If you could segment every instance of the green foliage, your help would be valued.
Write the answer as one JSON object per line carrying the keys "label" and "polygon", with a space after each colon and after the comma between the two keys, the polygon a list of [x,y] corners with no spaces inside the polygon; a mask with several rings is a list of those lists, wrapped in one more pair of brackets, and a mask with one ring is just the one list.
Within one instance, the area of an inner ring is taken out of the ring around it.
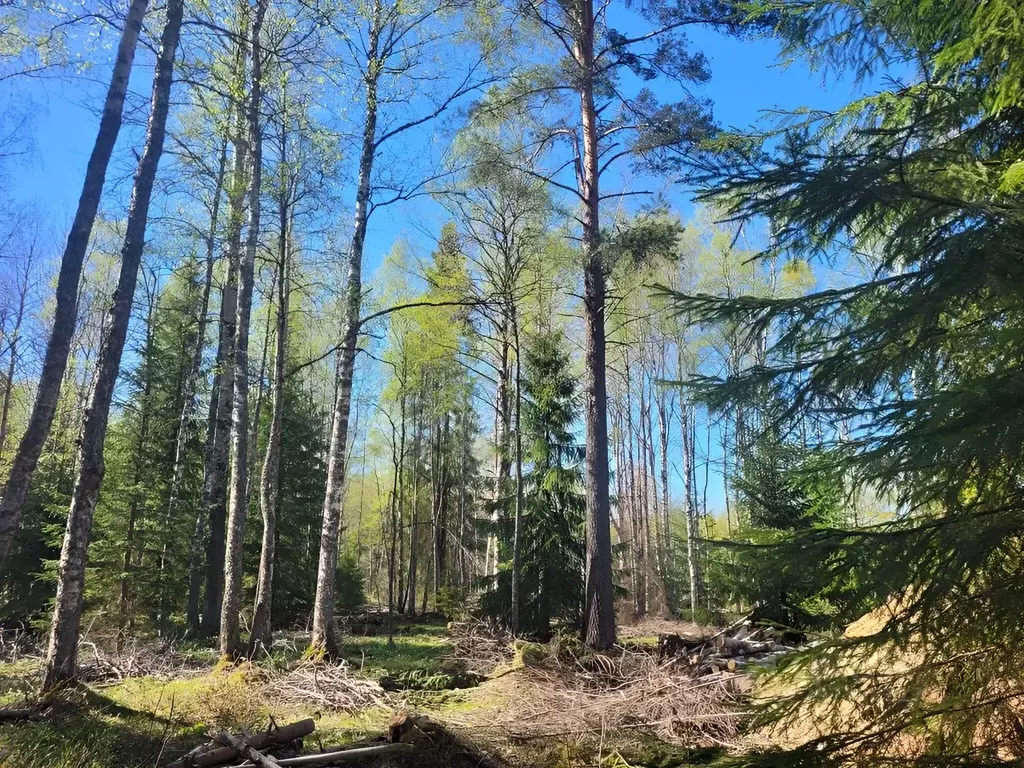
{"label": "green foliage", "polygon": [[435,610],[450,619],[459,619],[464,617],[468,610],[471,598],[470,590],[464,587],[446,586],[437,590]]}
{"label": "green foliage", "polygon": [[345,552],[339,557],[336,578],[336,610],[342,614],[353,614],[362,609],[365,603],[364,580],[358,560],[353,552]]}
{"label": "green foliage", "polygon": [[[527,632],[548,633],[554,621],[577,626],[582,616],[583,587],[582,578],[584,498],[582,484],[582,448],[576,443],[572,428],[578,413],[575,378],[572,374],[564,336],[558,331],[529,336],[524,352],[524,396],[523,417],[525,466],[523,475],[525,504],[521,548],[521,603],[520,627]],[[485,615],[506,618],[511,605],[511,564],[506,562],[499,573],[496,585],[481,597],[481,610]],[[508,509],[515,499],[506,497],[505,524],[498,529],[507,557],[511,558],[512,516]]]}
{"label": "green foliage", "polygon": [[186,448],[178,503],[172,512],[169,506],[179,424],[195,347],[203,290],[200,264],[194,257],[187,259],[153,301],[145,321],[136,367],[126,375],[131,406],[120,413],[108,431],[106,441],[107,473],[97,509],[90,555],[95,575],[87,581],[90,606],[98,609],[99,622],[94,629],[123,631],[137,618],[150,627],[167,630],[173,614],[184,615],[183,597],[187,594],[187,562],[196,506],[199,502],[202,478],[201,424],[198,413],[187,425]]}
{"label": "green foliage", "polygon": [[[862,531],[811,529],[790,534],[794,545],[830,550],[829,569],[838,579],[841,569],[873,575],[850,587],[838,611],[885,603],[887,611],[873,630],[817,649],[796,694],[775,712],[806,718],[810,710],[834,712],[823,748],[871,751],[913,733],[923,752],[960,758],[1005,739],[1002,723],[1017,716],[1011,701],[1021,695],[1022,601],[1020,559],[1024,506],[1019,479],[1024,468],[1019,410],[1024,350],[1024,306],[1021,299],[1020,218],[1015,166],[1024,150],[1019,79],[1005,55],[1008,41],[1020,39],[1016,3],[917,3],[887,0],[761,3],[801,45],[819,45],[824,53],[870,65],[890,43],[920,62],[927,77],[883,89],[834,113],[807,113],[748,140],[729,144],[698,173],[706,199],[716,199],[735,220],[770,219],[773,237],[764,258],[864,259],[867,273],[850,285],[797,297],[676,295],[677,310],[704,323],[733,325],[769,343],[764,359],[720,378],[706,378],[695,385],[707,402],[720,409],[766,397],[787,406],[772,418],[780,430],[796,429],[808,417],[822,426],[814,441],[833,454],[855,490],[872,490],[893,502],[895,518]],[[889,653],[890,674],[875,676],[863,660]],[[851,722],[835,705],[840,701],[863,717]],[[898,710],[885,704],[904,697]]]}

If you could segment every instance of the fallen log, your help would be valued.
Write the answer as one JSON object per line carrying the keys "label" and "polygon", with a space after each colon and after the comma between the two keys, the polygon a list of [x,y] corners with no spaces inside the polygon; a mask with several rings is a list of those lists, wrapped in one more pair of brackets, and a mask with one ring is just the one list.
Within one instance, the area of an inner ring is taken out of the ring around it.
{"label": "fallen log", "polygon": [[16,721],[20,720],[35,719],[41,717],[40,710],[33,708],[8,708],[6,709],[0,709],[0,722]]}
{"label": "fallen log", "polygon": [[234,748],[240,757],[247,757],[252,761],[254,765],[260,768],[280,768],[280,764],[271,755],[265,755],[256,749],[248,745],[241,740],[226,732],[220,732],[214,736],[214,740],[221,743]]}
{"label": "fallen log", "polygon": [[[312,733],[316,729],[313,719],[306,719],[279,728],[273,731],[253,735],[241,741],[247,746],[259,751],[274,746],[288,744]],[[238,752],[234,746],[216,746],[210,745],[209,749],[197,753],[194,751],[167,765],[166,768],[211,768],[229,763],[238,757]]]}
{"label": "fallen log", "polygon": [[[375,746],[344,749],[297,757],[280,759],[275,764],[279,766],[290,767],[313,766],[387,755],[412,752],[416,749],[413,745],[405,743],[389,743]],[[254,762],[246,762],[230,767],[233,768],[259,768]]]}

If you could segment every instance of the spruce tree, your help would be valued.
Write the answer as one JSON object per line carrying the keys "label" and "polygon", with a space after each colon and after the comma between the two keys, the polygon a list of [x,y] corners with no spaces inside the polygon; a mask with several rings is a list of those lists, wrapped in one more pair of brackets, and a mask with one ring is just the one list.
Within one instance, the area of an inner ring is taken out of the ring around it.
{"label": "spruce tree", "polygon": [[[580,413],[579,396],[565,338],[561,331],[554,330],[529,336],[524,347],[524,375],[523,438],[525,449],[524,493],[525,503],[521,548],[521,583],[524,599],[520,606],[519,626],[524,632],[546,634],[556,621],[578,629],[583,623],[583,533],[585,506],[583,487],[583,448],[576,441],[573,430]],[[510,562],[506,561],[498,572],[496,588],[484,594],[481,606],[483,613],[508,619],[512,608]],[[507,558],[511,556],[512,518],[505,514],[499,527],[501,548]],[[514,500],[505,497],[502,502],[510,506]]]}
{"label": "spruce tree", "polygon": [[856,488],[876,489],[893,500],[893,521],[854,531],[812,530],[801,536],[801,551],[829,551],[836,580],[857,571],[871,575],[848,593],[843,616],[885,603],[872,625],[817,647],[800,668],[814,665],[793,696],[779,703],[775,714],[821,717],[834,733],[819,744],[834,755],[883,750],[912,733],[920,749],[945,756],[970,757],[994,742],[1016,716],[1013,703],[1021,694],[1021,523],[1024,507],[1019,399],[1023,388],[1024,306],[1021,301],[1022,92],[1013,50],[1020,45],[1020,27],[1006,23],[1016,3],[918,3],[901,0],[834,1],[760,3],[794,50],[867,73],[896,57],[915,73],[837,111],[806,113],[753,136],[723,136],[696,174],[707,198],[719,201],[734,220],[770,219],[772,238],[763,258],[866,261],[869,274],[857,282],[795,298],[675,296],[678,311],[706,322],[740,323],[752,337],[769,340],[767,359],[724,380],[697,382],[707,400],[718,407],[768,394],[789,405],[774,420],[783,429],[809,414],[830,425],[815,442],[843,455],[841,466]]}

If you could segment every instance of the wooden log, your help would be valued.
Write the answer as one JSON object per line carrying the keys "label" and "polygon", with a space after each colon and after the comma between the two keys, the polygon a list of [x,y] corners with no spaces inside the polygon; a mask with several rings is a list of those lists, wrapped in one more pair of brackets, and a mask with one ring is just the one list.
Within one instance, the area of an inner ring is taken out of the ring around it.
{"label": "wooden log", "polygon": [[[248,737],[244,741],[247,745],[259,750],[265,749],[270,746],[287,744],[310,734],[316,729],[313,719],[306,719],[282,727],[268,733],[261,733]],[[237,750],[232,746],[212,747],[207,750],[199,753],[192,752],[167,765],[166,768],[210,768],[231,763],[238,755]]]}
{"label": "wooden log", "polygon": [[258,766],[258,768],[280,768],[278,761],[269,755],[265,755],[253,747],[227,732],[222,732],[215,735],[215,740],[223,744],[233,747],[240,756],[249,758],[254,766]]}
{"label": "wooden log", "polygon": [[42,716],[40,710],[33,708],[8,708],[6,709],[0,709],[0,722],[16,721],[21,720],[36,719]]}
{"label": "wooden log", "polygon": [[[415,751],[415,746],[405,743],[388,743],[376,746],[352,748],[326,752],[316,754],[278,760],[276,764],[283,767],[315,766],[330,763],[336,763],[365,758],[382,756]],[[246,762],[230,767],[233,768],[259,768],[254,762]]]}

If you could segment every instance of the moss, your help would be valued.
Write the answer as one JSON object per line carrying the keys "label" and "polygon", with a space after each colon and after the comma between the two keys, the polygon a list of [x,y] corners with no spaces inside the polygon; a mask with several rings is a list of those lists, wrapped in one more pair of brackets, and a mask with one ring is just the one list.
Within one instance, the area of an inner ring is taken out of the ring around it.
{"label": "moss", "polygon": [[425,673],[439,673],[445,670],[443,658],[452,648],[445,640],[443,626],[440,633],[419,631],[415,634],[395,635],[393,647],[388,645],[387,638],[382,636],[346,637],[341,648],[341,655],[354,669],[374,678],[418,671]]}
{"label": "moss", "polygon": [[178,754],[202,739],[203,728],[187,723],[180,723],[129,707],[107,696],[86,690],[69,689],[63,692],[44,719],[4,724],[0,728],[0,740],[10,765],[20,768],[139,768],[165,762],[163,758]]}
{"label": "moss", "polygon": [[657,650],[659,642],[659,637],[655,635],[641,636],[625,638],[619,642],[625,649],[630,650],[643,651],[641,650],[650,651]]}

